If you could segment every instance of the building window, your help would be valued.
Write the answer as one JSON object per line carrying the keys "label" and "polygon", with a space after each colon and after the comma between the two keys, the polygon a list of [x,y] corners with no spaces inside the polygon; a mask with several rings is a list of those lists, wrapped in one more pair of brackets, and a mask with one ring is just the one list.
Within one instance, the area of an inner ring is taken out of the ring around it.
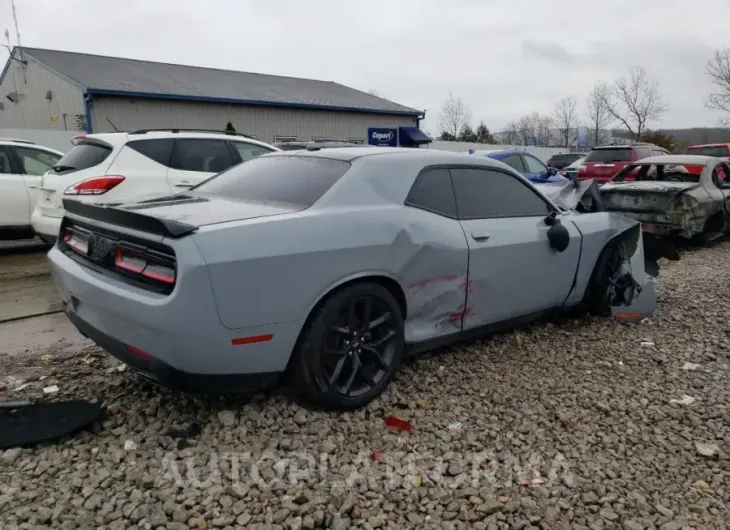
{"label": "building window", "polygon": [[294,136],[274,136],[274,140],[273,138],[274,143],[283,142],[296,142],[298,137]]}
{"label": "building window", "polygon": [[315,142],[324,142],[337,141],[330,137],[312,137],[312,141]]}

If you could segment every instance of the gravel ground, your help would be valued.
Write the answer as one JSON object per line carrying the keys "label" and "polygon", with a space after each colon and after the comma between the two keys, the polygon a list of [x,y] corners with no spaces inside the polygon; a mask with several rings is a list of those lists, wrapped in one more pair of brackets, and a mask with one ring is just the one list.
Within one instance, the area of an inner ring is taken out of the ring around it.
{"label": "gravel ground", "polygon": [[[11,396],[43,399],[42,387],[57,383],[61,390],[52,399],[79,397],[102,400],[106,416],[93,430],[55,444],[0,453],[0,528],[198,529],[213,528],[448,528],[641,529],[726,528],[730,519],[728,379],[730,292],[728,281],[730,242],[691,252],[662,269],[660,312],[639,326],[589,317],[538,325],[408,362],[385,396],[365,410],[340,416],[298,408],[284,390],[248,398],[193,398],[158,389],[117,368],[95,347],[71,356],[0,358],[0,375],[29,370],[48,377]],[[386,426],[383,418],[393,415],[410,422],[413,430],[398,432]]]}

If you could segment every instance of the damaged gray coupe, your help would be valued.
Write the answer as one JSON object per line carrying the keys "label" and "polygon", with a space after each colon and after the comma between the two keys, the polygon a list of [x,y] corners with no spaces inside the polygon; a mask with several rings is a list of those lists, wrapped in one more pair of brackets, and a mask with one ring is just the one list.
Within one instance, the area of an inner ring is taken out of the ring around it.
{"label": "damaged gray coupe", "polygon": [[350,409],[365,405],[386,389],[404,356],[517,325],[546,314],[584,308],[598,314],[639,321],[656,309],[654,279],[645,272],[643,242],[638,221],[594,207],[580,211],[574,198],[596,188],[537,188],[509,166],[491,159],[434,150],[360,147],[274,153],[240,164],[179,195],[114,205],[67,199],[60,238],[48,255],[67,315],[81,332],[147,377],[167,386],[220,393],[258,389],[286,376],[305,398],[327,408]]}
{"label": "damaged gray coupe", "polygon": [[694,155],[670,155],[642,159],[627,166],[600,188],[600,194],[607,209],[640,221],[645,233],[658,237],[682,238],[702,242],[713,240],[730,230],[730,167],[727,161],[719,158]]}

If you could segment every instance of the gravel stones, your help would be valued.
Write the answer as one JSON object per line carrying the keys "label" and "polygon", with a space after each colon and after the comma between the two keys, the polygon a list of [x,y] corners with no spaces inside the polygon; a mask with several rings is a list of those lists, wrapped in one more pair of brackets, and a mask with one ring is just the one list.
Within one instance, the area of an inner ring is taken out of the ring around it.
{"label": "gravel stones", "polygon": [[[626,325],[609,318],[575,317],[542,323],[404,362],[399,375],[382,397],[364,409],[347,414],[331,414],[294,405],[286,391],[244,397],[198,397],[176,393],[144,383],[130,370],[108,372],[107,356],[95,349],[41,363],[33,356],[0,357],[0,374],[24,373],[33,384],[20,392],[0,393],[0,399],[100,399],[107,409],[96,428],[52,444],[0,452],[0,529],[43,528],[165,529],[169,530],[229,528],[315,530],[324,528],[498,530],[516,529],[641,530],[647,529],[722,528],[730,518],[730,467],[725,440],[729,440],[730,337],[726,324],[730,308],[730,291],[726,271],[730,256],[730,242],[710,248],[686,251],[681,260],[663,265],[659,284],[660,310],[641,325]],[[396,432],[385,427],[382,420],[393,414],[415,425],[413,432]],[[38,378],[52,371],[60,392],[45,396]],[[182,447],[171,434],[190,425],[201,427]],[[690,407],[669,403],[685,394],[697,398]],[[456,421],[464,426],[459,432],[446,429]],[[124,451],[126,440],[134,440],[135,450]],[[700,369],[682,369],[690,358]],[[384,451],[376,461],[370,455]]]}

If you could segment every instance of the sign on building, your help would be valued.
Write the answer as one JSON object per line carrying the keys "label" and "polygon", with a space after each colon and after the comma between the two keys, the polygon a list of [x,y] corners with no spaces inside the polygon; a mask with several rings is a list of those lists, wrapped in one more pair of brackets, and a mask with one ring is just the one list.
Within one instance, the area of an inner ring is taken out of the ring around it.
{"label": "sign on building", "polygon": [[398,147],[398,133],[397,129],[387,128],[368,128],[368,145],[383,146]]}

